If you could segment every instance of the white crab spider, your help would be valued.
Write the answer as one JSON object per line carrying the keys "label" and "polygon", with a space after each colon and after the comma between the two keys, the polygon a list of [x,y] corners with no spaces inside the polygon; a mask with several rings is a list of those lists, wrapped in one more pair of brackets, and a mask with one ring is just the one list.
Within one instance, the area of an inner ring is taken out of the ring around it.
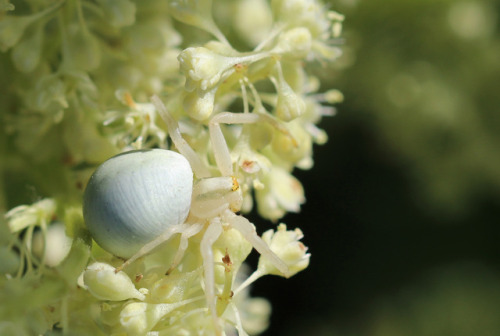
{"label": "white crab spider", "polygon": [[[214,321],[217,334],[222,334],[217,318],[214,265],[212,246],[222,233],[223,226],[227,225],[239,231],[253,246],[260,254],[269,259],[278,270],[286,277],[291,276],[288,267],[257,234],[254,226],[245,218],[235,214],[241,209],[242,195],[235,177],[230,153],[220,127],[219,123],[234,124],[254,123],[265,116],[253,113],[232,113],[226,112],[217,114],[209,121],[209,131],[217,166],[221,173],[222,177],[211,177],[208,169],[193,150],[182,137],[177,123],[168,113],[164,105],[158,97],[153,97],[152,101],[165,121],[171,138],[181,155],[172,151],[162,150],[135,151],[122,154],[107,161],[96,170],[87,187],[84,200],[84,214],[86,223],[94,238],[102,247],[115,254],[129,259],[121,266],[117,268],[117,272],[135,260],[147,254],[177,233],[181,234],[180,244],[169,271],[173,269],[181,260],[188,245],[188,239],[206,227],[200,246],[203,262],[205,291],[208,307]],[[116,202],[122,202],[116,216],[121,218],[110,220],[107,211],[112,207],[116,207]],[[121,233],[122,222],[130,223],[135,234],[131,235]],[[120,180],[115,189],[102,185],[103,181],[114,180]],[[158,204],[166,204],[161,214],[149,214],[161,208]],[[123,170],[127,171],[126,177],[122,182],[120,175]],[[193,172],[196,177],[194,185],[191,190]],[[158,187],[161,183],[169,185],[165,188]],[[101,194],[112,193],[108,199]],[[155,191],[161,194],[156,196]]]}

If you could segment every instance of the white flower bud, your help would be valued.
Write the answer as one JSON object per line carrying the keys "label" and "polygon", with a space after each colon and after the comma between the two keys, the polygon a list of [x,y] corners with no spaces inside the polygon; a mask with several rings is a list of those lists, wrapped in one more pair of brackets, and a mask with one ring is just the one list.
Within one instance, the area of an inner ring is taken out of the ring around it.
{"label": "white flower bud", "polygon": [[221,78],[222,74],[232,65],[231,58],[222,56],[204,47],[191,47],[182,51],[178,58],[181,70],[187,76],[186,84],[186,88],[188,91],[192,91],[196,88],[200,88],[202,90],[208,90],[216,86]]}
{"label": "white flower bud", "polygon": [[[66,257],[70,250],[72,242],[72,239],[67,236],[65,232],[65,226],[59,222],[48,227],[44,243],[43,239],[43,235],[41,231],[39,231],[33,236],[32,249],[34,254],[45,261],[44,262],[47,266],[54,267],[56,266]],[[45,251],[44,260],[43,255]]]}
{"label": "white flower bud", "polygon": [[334,89],[333,89],[326,91],[324,94],[325,101],[329,103],[330,104],[334,104],[343,102],[344,98],[344,96],[341,91]]}
{"label": "white flower bud", "polygon": [[284,78],[280,65],[278,68],[278,81],[275,81],[274,83],[276,87],[278,96],[276,105],[275,109],[275,113],[277,117],[285,121],[290,121],[300,116],[305,112],[306,108],[305,102],[302,97],[295,92],[290,86]]}
{"label": "white flower bud", "polygon": [[296,212],[300,211],[300,206],[305,200],[303,187],[299,181],[284,169],[276,166],[272,166],[268,174],[265,175],[262,181],[265,187],[262,189],[256,189],[255,194],[257,202],[259,214],[265,218],[273,220],[276,220],[282,217],[287,212]]}
{"label": "white flower bud", "polygon": [[214,109],[214,103],[216,88],[209,91],[202,91],[201,95],[196,91],[190,92],[186,95],[183,102],[183,106],[187,114],[192,118],[196,120],[201,121],[208,119],[211,115]]}
{"label": "white flower bud", "polygon": [[[213,89],[225,78],[233,73],[238,65],[252,63],[269,56],[269,53],[258,53],[241,56],[224,56],[205,47],[191,47],[182,51],[178,57],[180,64],[181,71],[186,75],[186,82],[185,87],[187,91],[192,91],[196,89],[203,91],[207,91]],[[229,51],[225,49],[224,54],[229,54]]]}
{"label": "white flower bud", "polygon": [[83,276],[84,283],[88,290],[97,298],[101,300],[120,301],[134,298],[141,300],[145,300],[145,295],[135,288],[135,287],[131,280],[126,273],[122,271],[115,273],[115,267],[105,263],[97,262],[91,265],[84,271]]}
{"label": "white flower bud", "polygon": [[322,4],[314,0],[272,0],[272,8],[274,13],[280,21],[285,22],[290,26],[303,26],[307,28],[315,38],[321,35],[324,31],[328,29],[329,21],[325,14],[327,14],[322,5]]}
{"label": "white flower bud", "polygon": [[271,304],[266,299],[262,298],[248,298],[244,301],[240,303],[241,306],[239,310],[241,312],[242,322],[244,328],[250,335],[254,335],[259,334],[266,330],[269,325],[269,318],[271,314]]}
{"label": "white flower bud", "polygon": [[[159,314],[159,305],[155,304],[151,304],[140,302],[133,302],[126,305],[122,310],[120,314],[120,323],[122,327],[126,330],[127,334],[132,335],[143,335],[147,332],[158,322],[161,317]],[[151,322],[154,322],[153,326],[151,326]]]}
{"label": "white flower bud", "polygon": [[277,47],[273,51],[283,54],[294,59],[300,59],[305,58],[311,49],[312,43],[312,38],[311,34],[309,30],[303,27],[297,27],[289,30],[283,33],[279,37],[279,41]]}
{"label": "white flower bud", "polygon": [[274,152],[281,158],[287,162],[294,164],[306,158],[310,158],[312,155],[312,139],[310,134],[304,129],[303,120],[295,120],[289,123],[288,128],[291,134],[284,134],[281,132],[275,132],[271,145]]}
{"label": "white flower bud", "polygon": [[252,46],[256,46],[260,42],[266,38],[270,31],[272,26],[273,20],[268,1],[264,0],[243,0],[235,2],[236,9],[233,18],[235,28],[239,35],[249,42]]}
{"label": "white flower bud", "polygon": [[191,299],[169,304],[156,304],[140,302],[131,302],[124,307],[120,313],[120,323],[123,329],[126,331],[127,335],[144,335],[149,331],[165,316],[169,314],[173,311],[187,304],[203,299],[205,297],[198,297]]}

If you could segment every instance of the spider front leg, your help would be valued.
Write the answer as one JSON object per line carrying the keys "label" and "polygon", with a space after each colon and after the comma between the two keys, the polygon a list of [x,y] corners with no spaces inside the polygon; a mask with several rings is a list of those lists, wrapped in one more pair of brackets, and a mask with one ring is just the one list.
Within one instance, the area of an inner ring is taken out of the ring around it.
{"label": "spider front leg", "polygon": [[171,139],[175,146],[184,157],[188,160],[195,175],[199,178],[203,178],[210,177],[210,173],[207,167],[203,163],[199,157],[182,136],[180,132],[179,126],[176,120],[170,115],[162,101],[157,96],[153,96],[151,99],[157,110],[160,115],[165,122]]}
{"label": "spider front leg", "polygon": [[226,211],[221,218],[226,222],[233,228],[239,231],[247,241],[251,243],[254,248],[263,256],[268,259],[286,278],[290,277],[291,273],[288,267],[284,261],[278,257],[262,239],[257,233],[254,225],[244,217],[236,215],[236,214],[230,211]]}

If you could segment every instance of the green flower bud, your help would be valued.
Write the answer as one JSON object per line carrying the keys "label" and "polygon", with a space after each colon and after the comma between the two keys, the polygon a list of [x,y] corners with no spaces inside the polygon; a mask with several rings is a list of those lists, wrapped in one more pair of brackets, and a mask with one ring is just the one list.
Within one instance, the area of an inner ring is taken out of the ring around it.
{"label": "green flower bud", "polygon": [[34,20],[34,16],[8,16],[0,20],[0,51],[4,52],[12,47],[17,44],[26,29]]}
{"label": "green flower bud", "polygon": [[13,62],[17,69],[22,72],[28,73],[34,70],[37,66],[39,64],[42,50],[43,40],[43,25],[37,25],[32,29],[28,29],[28,35],[19,43],[13,48],[11,56]]}
{"label": "green flower bud", "polygon": [[18,254],[11,249],[6,246],[0,246],[0,261],[1,259],[0,268],[0,274],[2,275],[7,274],[11,274],[17,271],[18,268],[20,263],[20,259]]}
{"label": "green flower bud", "polygon": [[[63,2],[58,2],[43,10],[32,15],[26,16],[7,16],[3,17],[0,21],[0,51],[4,52],[16,45],[24,33],[27,27],[32,23],[55,10],[61,6]],[[10,4],[6,4],[7,9],[13,9]]]}
{"label": "green flower bud", "polygon": [[110,24],[114,26],[119,28],[132,25],[135,21],[136,9],[136,5],[129,0],[98,0],[99,5],[103,8],[104,14]]}
{"label": "green flower bud", "polygon": [[63,51],[64,63],[69,69],[82,70],[86,71],[95,69],[99,66],[101,59],[101,50],[98,42],[95,36],[86,29],[82,28],[80,24],[72,24],[67,27],[67,35],[63,42]]}

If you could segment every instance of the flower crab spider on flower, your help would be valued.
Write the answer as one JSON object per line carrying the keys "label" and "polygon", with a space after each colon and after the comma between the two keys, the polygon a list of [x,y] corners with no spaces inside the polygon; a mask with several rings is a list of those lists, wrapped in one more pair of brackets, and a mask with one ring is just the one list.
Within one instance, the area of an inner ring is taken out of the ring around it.
{"label": "flower crab spider on flower", "polygon": [[[221,335],[216,306],[215,266],[212,247],[226,227],[235,229],[286,278],[293,274],[285,262],[277,256],[257,233],[253,224],[243,217],[235,213],[240,210],[243,200],[237,179],[234,177],[233,166],[229,150],[219,124],[239,124],[254,123],[265,117],[255,113],[218,113],[209,121],[209,131],[217,166],[222,176],[212,177],[207,167],[183,138],[176,122],[158,97],[152,97],[153,103],[166,123],[172,141],[181,154],[171,151],[158,149],[128,152],[115,156],[101,165],[91,178],[86,189],[84,199],[84,215],[87,226],[97,243],[113,254],[129,259],[116,269],[117,273],[137,259],[149,253],[176,234],[181,234],[179,246],[167,274],[176,267],[181,260],[188,246],[188,239],[205,229],[200,244],[200,250],[203,261],[205,292],[208,307],[214,321],[217,335]],[[196,178],[193,186],[193,171]]]}

